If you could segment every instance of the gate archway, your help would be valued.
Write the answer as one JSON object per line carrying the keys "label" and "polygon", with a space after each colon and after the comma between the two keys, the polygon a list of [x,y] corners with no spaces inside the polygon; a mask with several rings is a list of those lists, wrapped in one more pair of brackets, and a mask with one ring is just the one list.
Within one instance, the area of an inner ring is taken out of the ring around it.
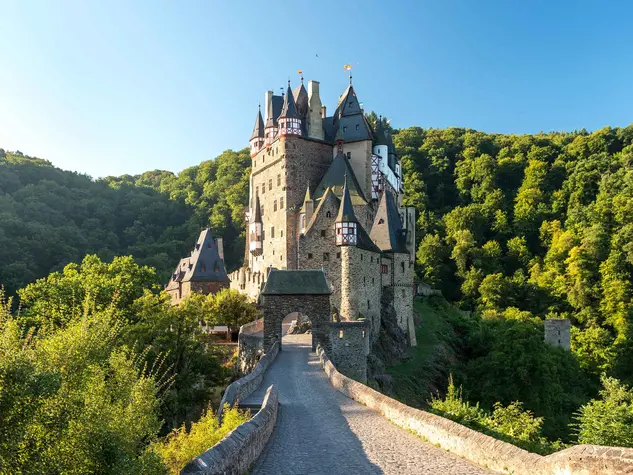
{"label": "gate archway", "polygon": [[298,312],[308,317],[312,323],[312,349],[315,350],[318,342],[325,347],[327,343],[328,331],[327,325],[330,321],[330,290],[323,270],[271,270],[261,295],[260,308],[263,314],[264,322],[264,352],[268,350],[275,342],[279,342],[281,350],[282,326],[282,321],[289,313]]}

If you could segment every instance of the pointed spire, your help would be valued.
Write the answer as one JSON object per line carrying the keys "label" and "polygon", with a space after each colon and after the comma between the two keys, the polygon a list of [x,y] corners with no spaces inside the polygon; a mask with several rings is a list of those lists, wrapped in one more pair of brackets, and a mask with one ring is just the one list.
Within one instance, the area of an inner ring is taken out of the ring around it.
{"label": "pointed spire", "polygon": [[304,202],[309,201],[311,200],[310,187],[310,183],[308,182],[305,196],[304,201]]}
{"label": "pointed spire", "polygon": [[336,223],[349,222],[357,222],[353,208],[352,203],[347,184],[347,174],[345,174],[343,192],[339,209],[339,212],[336,219]]}
{"label": "pointed spire", "polygon": [[254,212],[251,218],[251,223],[262,223],[260,204],[259,196],[257,193],[255,200],[255,207]]}
{"label": "pointed spire", "polygon": [[257,138],[263,138],[265,134],[264,133],[264,123],[263,118],[261,112],[261,103],[258,107],[258,111],[256,120],[252,135],[251,140]]}
{"label": "pointed spire", "polygon": [[287,92],[284,96],[284,100],[283,107],[281,113],[279,117],[282,118],[299,118],[296,107],[294,96],[292,92],[290,84],[290,79],[288,82]]}

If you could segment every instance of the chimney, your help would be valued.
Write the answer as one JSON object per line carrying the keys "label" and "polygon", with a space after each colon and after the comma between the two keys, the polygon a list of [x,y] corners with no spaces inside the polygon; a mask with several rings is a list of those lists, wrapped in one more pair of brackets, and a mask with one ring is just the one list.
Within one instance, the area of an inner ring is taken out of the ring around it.
{"label": "chimney", "polygon": [[224,263],[224,257],[223,242],[223,238],[217,238],[216,240],[216,244],[219,256],[223,263]]}
{"label": "chimney", "polygon": [[318,81],[310,80],[308,82],[308,108],[309,110],[307,120],[308,137],[324,140],[323,125],[321,115],[322,104],[320,98],[320,84]]}
{"label": "chimney", "polygon": [[321,109],[321,114],[323,119],[327,118],[326,117],[326,107],[324,104]]}
{"label": "chimney", "polygon": [[[272,124],[273,117],[272,102],[273,92],[272,90],[268,90],[265,94],[265,102],[264,102],[266,109],[265,126],[273,125]],[[271,120],[270,124],[267,122]]]}

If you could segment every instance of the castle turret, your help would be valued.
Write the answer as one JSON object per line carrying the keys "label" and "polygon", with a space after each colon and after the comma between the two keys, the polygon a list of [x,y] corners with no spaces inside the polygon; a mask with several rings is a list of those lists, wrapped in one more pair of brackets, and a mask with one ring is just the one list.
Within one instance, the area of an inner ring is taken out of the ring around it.
{"label": "castle turret", "polygon": [[250,140],[251,152],[250,151],[251,157],[257,154],[264,144],[265,138],[265,130],[264,123],[261,112],[261,106],[259,106],[255,124],[252,135]]}
{"label": "castle turret", "polygon": [[314,202],[311,197],[310,190],[310,186],[308,185],[305,196],[302,208],[301,207],[299,216],[300,222],[300,233],[304,234],[308,224],[313,214],[314,210]]}
{"label": "castle turret", "polygon": [[273,141],[277,133],[277,124],[276,119],[274,115],[273,100],[273,91],[266,91],[265,99],[266,107],[265,139],[265,145],[270,145]]}
{"label": "castle turret", "polygon": [[320,84],[318,81],[308,80],[308,102],[307,127],[308,137],[324,140],[323,119],[325,116],[325,111],[320,98]]}
{"label": "castle turret", "polygon": [[373,153],[380,156],[382,160],[388,160],[388,147],[389,141],[386,135],[382,117],[381,115],[378,120],[375,133],[373,149]]}
{"label": "castle turret", "polygon": [[288,85],[287,92],[284,98],[284,104],[278,119],[279,132],[281,136],[296,135],[300,136],[302,134],[301,127],[302,122],[296,107],[294,97],[290,85],[290,81],[288,81]]}
{"label": "castle turret", "polygon": [[251,216],[251,220],[249,224],[249,247],[250,251],[253,256],[258,256],[262,254],[263,250],[262,222],[260,206],[259,195],[255,195],[255,207]]}
{"label": "castle turret", "polygon": [[345,176],[345,180],[341,202],[335,225],[336,233],[336,246],[354,246],[357,244],[358,228],[358,222],[355,216],[347,184],[347,176]]}

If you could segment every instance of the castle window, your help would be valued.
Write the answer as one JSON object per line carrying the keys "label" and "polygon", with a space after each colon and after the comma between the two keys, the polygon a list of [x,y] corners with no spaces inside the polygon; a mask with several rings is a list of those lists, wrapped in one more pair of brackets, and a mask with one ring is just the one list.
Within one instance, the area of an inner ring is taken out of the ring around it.
{"label": "castle window", "polygon": [[359,124],[356,124],[356,130],[359,130],[359,126],[360,128]]}
{"label": "castle window", "polygon": [[384,219],[380,218],[382,219],[379,219],[378,224],[384,224]]}
{"label": "castle window", "polygon": [[386,274],[388,273],[388,265],[386,264],[381,264],[381,273]]}
{"label": "castle window", "polygon": [[280,261],[284,260],[283,259],[283,255],[280,256]]}
{"label": "castle window", "polygon": [[360,255],[360,259],[362,262],[363,258],[363,254]]}
{"label": "castle window", "polygon": [[347,152],[347,158],[350,159],[351,159],[351,152]]}
{"label": "castle window", "polygon": [[275,228],[273,227],[275,226],[271,227],[271,238],[272,238],[276,237],[274,236],[275,232],[274,234]]}
{"label": "castle window", "polygon": [[208,248],[211,248],[212,246],[211,242],[208,242],[207,245]]}
{"label": "castle window", "polygon": [[253,167],[256,167],[256,160],[254,160],[253,165]]}
{"label": "castle window", "polygon": [[375,282],[375,280],[373,276],[372,278],[372,284],[376,283]]}
{"label": "castle window", "polygon": [[265,194],[266,187],[265,183],[263,184],[262,185],[262,195]]}
{"label": "castle window", "polygon": [[325,252],[324,254],[323,252],[323,261],[329,261],[329,252]]}
{"label": "castle window", "polygon": [[307,257],[308,259],[312,259],[313,258],[313,254],[312,253],[308,253]]}
{"label": "castle window", "polygon": [[370,305],[370,300],[367,300],[367,308],[370,309],[371,308]]}
{"label": "castle window", "polygon": [[372,264],[373,262],[373,256],[370,256],[370,260]]}
{"label": "castle window", "polygon": [[280,206],[279,204],[280,209],[283,209],[284,205],[284,199],[282,196],[280,199]]}
{"label": "castle window", "polygon": [[406,297],[406,293],[405,289],[402,289],[402,297],[404,298]]}
{"label": "castle window", "polygon": [[284,233],[283,228],[280,232],[280,236],[283,238]]}
{"label": "castle window", "polygon": [[363,281],[364,285],[366,282],[366,278],[367,277],[363,276]]}
{"label": "castle window", "polygon": [[262,229],[262,241],[266,240],[265,239],[265,231],[266,230]]}
{"label": "castle window", "polygon": [[255,191],[255,195],[258,196],[259,194],[259,188],[260,187],[256,186]]}
{"label": "castle window", "polygon": [[365,329],[362,329],[362,338],[365,338],[366,334],[366,333]]}
{"label": "castle window", "polygon": [[320,231],[321,237],[325,237],[326,235],[326,229],[325,231],[324,229]]}
{"label": "castle window", "polygon": [[343,128],[343,132],[346,132],[347,130],[347,126],[344,126]]}
{"label": "castle window", "polygon": [[337,254],[337,258],[340,259],[341,258],[341,254],[339,251]]}
{"label": "castle window", "polygon": [[195,246],[195,248],[197,251],[200,247],[200,244],[197,243]]}
{"label": "castle window", "polygon": [[272,190],[272,179],[269,179],[269,190]]}
{"label": "castle window", "polygon": [[279,173],[277,176],[277,186],[280,186],[281,184],[281,176]]}
{"label": "castle window", "polygon": [[341,329],[339,329],[339,339],[343,339],[344,337],[344,331],[341,327]]}
{"label": "castle window", "polygon": [[404,260],[402,263],[401,261],[401,265],[402,273],[406,272],[405,271],[405,265]]}
{"label": "castle window", "polygon": [[277,211],[277,200],[274,200],[273,210],[276,211]]}
{"label": "castle window", "polygon": [[331,212],[329,211],[326,212],[326,217],[329,218],[331,217]]}
{"label": "castle window", "polygon": [[260,205],[260,212],[261,216],[264,216],[264,205]]}

